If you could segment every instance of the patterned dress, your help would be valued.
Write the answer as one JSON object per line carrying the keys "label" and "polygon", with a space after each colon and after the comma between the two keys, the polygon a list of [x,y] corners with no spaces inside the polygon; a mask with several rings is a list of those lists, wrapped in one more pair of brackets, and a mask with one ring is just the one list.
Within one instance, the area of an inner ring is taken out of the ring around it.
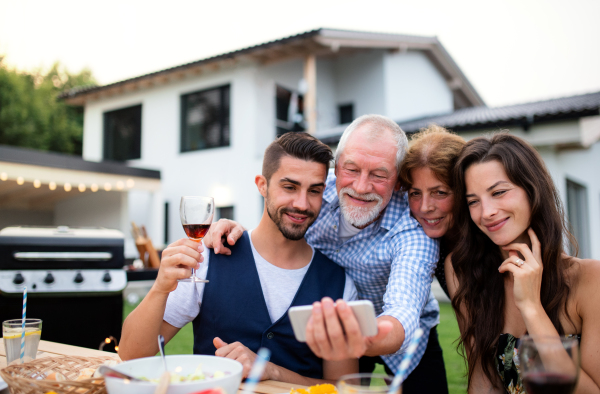
{"label": "patterned dress", "polygon": [[[499,374],[504,386],[506,393],[511,394],[522,394],[526,393],[522,382],[520,373],[519,350],[519,339],[508,333],[505,333],[500,335],[496,352],[495,359],[496,370]],[[566,335],[565,337],[569,338],[576,337],[581,341],[581,335]]]}

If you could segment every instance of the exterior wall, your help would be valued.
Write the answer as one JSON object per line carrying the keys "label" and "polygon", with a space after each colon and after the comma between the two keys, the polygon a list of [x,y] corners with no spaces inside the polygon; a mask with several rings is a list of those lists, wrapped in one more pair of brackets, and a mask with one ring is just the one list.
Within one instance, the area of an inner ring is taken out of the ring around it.
{"label": "exterior wall", "polygon": [[335,95],[336,105],[350,103],[354,103],[354,118],[367,114],[380,113],[385,113],[385,97],[383,92],[385,91],[384,64],[383,60],[385,54],[385,50],[371,50],[366,52],[360,52],[353,55],[336,58],[333,64],[333,71],[335,78],[336,97]]}
{"label": "exterior wall", "polygon": [[[586,121],[584,117],[580,120],[576,120],[537,125],[533,125],[528,132],[518,127],[511,129],[510,132],[527,140],[534,145],[542,157],[551,175],[562,200],[566,214],[567,179],[574,181],[586,187],[588,208],[589,241],[591,255],[586,257],[600,260],[600,217],[600,178],[597,173],[600,166],[600,140],[586,148],[582,147],[566,149],[556,147],[565,144],[574,144],[582,139],[581,123]],[[459,134],[467,140],[490,132],[485,130]]]}
{"label": "exterior wall", "polygon": [[[62,200],[57,203],[54,210],[54,226],[96,226],[120,230],[127,236],[130,232],[130,226],[128,212],[128,193],[124,192],[106,192],[101,190],[95,193],[88,193],[66,200]],[[131,256],[137,253],[132,239],[126,239],[125,248],[126,256]]]}
{"label": "exterior wall", "polygon": [[409,51],[407,52],[389,52],[384,55],[385,95],[385,115],[397,121],[401,121],[423,117],[453,112],[454,108],[452,91],[448,86],[444,78],[428,59],[422,51]]}

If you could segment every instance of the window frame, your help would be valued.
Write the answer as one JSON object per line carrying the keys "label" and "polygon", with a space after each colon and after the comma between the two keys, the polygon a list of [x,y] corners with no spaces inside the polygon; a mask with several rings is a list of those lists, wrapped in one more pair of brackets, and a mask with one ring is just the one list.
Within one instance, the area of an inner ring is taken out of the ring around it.
{"label": "window frame", "polygon": [[[566,208],[569,226],[569,230],[577,241],[579,248],[579,257],[588,259],[591,255],[591,241],[589,223],[589,212],[588,189],[585,185],[572,179],[566,178]],[[574,254],[575,250],[569,250],[570,254]],[[571,200],[572,195],[576,201]],[[572,215],[576,215],[575,219]]]}
{"label": "window frame", "polygon": [[[231,146],[231,83],[228,83],[193,91],[186,93],[180,95],[180,136],[179,153],[181,154],[201,151],[213,149],[223,148]],[[219,105],[219,109],[220,113],[219,117],[220,125],[220,144],[216,146],[209,146],[197,149],[188,149],[184,147],[185,135],[187,124],[186,120],[187,114],[187,109],[186,100],[189,96],[212,91],[216,90],[220,90]],[[222,93],[225,89],[229,90],[228,94],[229,102],[227,115],[223,109],[225,106],[225,94]],[[229,133],[226,143],[224,141],[224,129],[226,124],[229,128]]]}
{"label": "window frame", "polygon": [[[143,103],[137,104],[105,111],[104,110],[102,119],[103,123],[102,127],[103,133],[103,160],[108,160],[120,162],[123,162],[131,160],[138,160],[142,158],[142,137],[143,123],[142,125],[143,117]],[[108,123],[108,117],[116,112],[135,109],[139,108],[139,129],[137,132],[137,138],[139,141],[139,147],[136,149],[139,154],[135,157],[127,158],[122,160],[114,157],[109,157],[109,153],[112,149],[110,142],[114,141],[114,136],[109,136]]]}

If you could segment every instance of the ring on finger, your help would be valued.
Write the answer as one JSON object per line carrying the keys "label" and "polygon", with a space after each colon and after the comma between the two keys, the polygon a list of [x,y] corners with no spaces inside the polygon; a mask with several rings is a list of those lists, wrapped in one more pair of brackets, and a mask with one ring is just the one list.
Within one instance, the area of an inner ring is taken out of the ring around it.
{"label": "ring on finger", "polygon": [[524,263],[524,261],[522,259],[518,258],[517,258],[515,262],[516,262],[516,263],[520,268]]}

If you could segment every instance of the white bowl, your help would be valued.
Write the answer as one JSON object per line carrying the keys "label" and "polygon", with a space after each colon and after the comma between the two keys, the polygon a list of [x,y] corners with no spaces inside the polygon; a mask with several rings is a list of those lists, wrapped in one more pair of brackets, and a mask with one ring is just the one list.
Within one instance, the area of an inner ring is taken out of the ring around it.
{"label": "white bowl", "polygon": [[[223,388],[227,394],[236,394],[241,382],[243,368],[241,363],[234,360],[220,357],[203,355],[168,355],[166,359],[168,371],[173,372],[182,367],[177,373],[185,376],[194,372],[201,363],[204,374],[211,375],[218,371],[224,372],[226,376],[214,379],[210,378],[205,380],[181,383],[170,384],[166,394],[188,394],[212,388],[219,387]],[[159,379],[164,370],[161,358],[157,356],[132,360],[123,363],[112,367],[116,370],[135,377],[143,377],[149,379]],[[131,382],[120,378],[106,377],[105,382],[109,394],[153,394],[158,384],[149,382]]]}

